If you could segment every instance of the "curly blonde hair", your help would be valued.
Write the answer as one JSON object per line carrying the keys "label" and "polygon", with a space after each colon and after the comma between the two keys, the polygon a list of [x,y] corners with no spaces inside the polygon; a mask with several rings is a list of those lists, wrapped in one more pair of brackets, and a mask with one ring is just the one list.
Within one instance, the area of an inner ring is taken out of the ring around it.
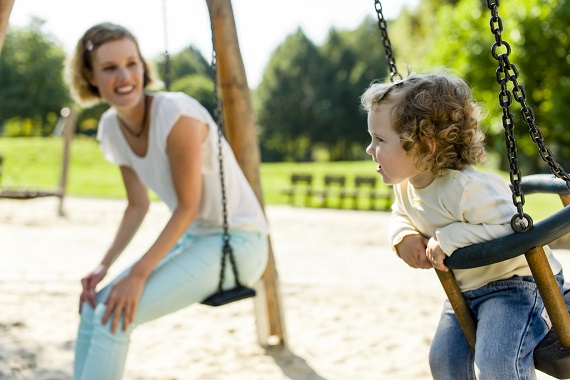
{"label": "curly blonde hair", "polygon": [[94,86],[89,82],[88,77],[89,73],[93,70],[92,61],[93,54],[99,47],[105,43],[122,39],[127,38],[133,41],[136,47],[144,68],[143,84],[144,88],[149,87],[153,82],[151,66],[142,56],[137,39],[130,31],[119,25],[107,22],[95,25],[88,29],[78,41],[73,55],[68,63],[67,72],[67,78],[70,85],[73,97],[82,105],[88,105],[100,102],[101,98],[98,88]]}
{"label": "curly blonde hair", "polygon": [[[373,82],[365,91],[361,97],[361,106],[369,112],[384,104],[391,104],[395,130],[399,135],[402,146],[405,151],[416,158],[415,164],[418,170],[429,171],[436,177],[442,177],[448,169],[460,170],[468,166],[482,163],[486,157],[484,132],[480,129],[479,122],[481,107],[474,102],[471,90],[464,80],[445,71],[435,74],[410,74],[402,80],[392,83],[383,83]],[[429,142],[435,143],[435,149],[431,150]]]}

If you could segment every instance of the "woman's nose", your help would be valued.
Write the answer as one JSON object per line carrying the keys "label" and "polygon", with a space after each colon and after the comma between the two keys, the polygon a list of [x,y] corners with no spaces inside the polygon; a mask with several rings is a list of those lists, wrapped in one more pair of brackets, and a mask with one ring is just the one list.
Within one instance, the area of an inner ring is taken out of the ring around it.
{"label": "woman's nose", "polygon": [[127,69],[122,67],[121,67],[117,69],[117,74],[118,78],[123,79],[128,77],[129,73]]}

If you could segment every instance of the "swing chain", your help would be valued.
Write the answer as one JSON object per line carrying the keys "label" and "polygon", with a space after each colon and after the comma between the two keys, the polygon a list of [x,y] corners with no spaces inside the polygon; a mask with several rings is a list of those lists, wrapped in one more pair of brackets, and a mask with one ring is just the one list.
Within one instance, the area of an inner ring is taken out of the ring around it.
{"label": "swing chain", "polygon": [[164,32],[163,30],[164,38],[164,45],[165,49],[164,54],[164,83],[166,91],[170,91],[171,83],[171,68],[170,55],[168,49],[168,30],[166,0],[162,1],[163,24]]}
{"label": "swing chain", "polygon": [[[513,195],[513,203],[517,209],[517,213],[511,221],[512,228],[519,233],[529,230],[532,226],[532,219],[529,215],[524,213],[523,208],[525,201],[521,186],[521,176],[517,154],[517,149],[514,131],[514,118],[510,110],[513,97],[521,106],[521,115],[523,120],[529,127],[529,133],[533,142],[537,145],[541,157],[548,165],[552,173],[557,177],[565,180],[570,190],[570,176],[554,159],[550,150],[544,143],[542,132],[535,122],[535,116],[533,111],[526,101],[526,93],[523,86],[518,83],[519,72],[516,67],[508,58],[511,52],[511,46],[502,39],[503,25],[502,20],[498,14],[499,0],[487,0],[487,6],[491,11],[490,28],[495,37],[495,42],[491,49],[491,54],[498,62],[498,67],[496,71],[496,79],[502,88],[499,94],[499,103],[503,110],[502,122],[505,132],[508,159],[510,167],[510,178]],[[512,94],[507,87],[509,81],[513,83]],[[500,55],[497,51],[499,47],[504,47],[505,52]]]}
{"label": "swing chain", "polygon": [[242,286],[239,280],[238,270],[233,253],[233,249],[230,243],[230,239],[227,206],[227,202],[223,161],[223,147],[222,143],[223,129],[222,103],[220,100],[218,89],[217,62],[217,56],[215,46],[215,36],[213,22],[211,23],[212,43],[212,58],[211,67],[213,75],[214,87],[214,98],[215,102],[214,113],[214,118],[218,128],[218,159],[220,175],[220,181],[222,202],[223,228],[223,243],[220,279],[218,287],[218,292],[222,292],[225,275],[225,267],[228,255],[229,256],[237,288]]}
{"label": "swing chain", "polygon": [[377,14],[378,20],[378,27],[381,33],[385,51],[386,57],[387,62],[390,73],[390,81],[394,83],[395,77],[399,80],[403,79],[402,75],[398,72],[390,41],[387,30],[387,23],[384,17],[380,0],[375,0],[375,9]]}

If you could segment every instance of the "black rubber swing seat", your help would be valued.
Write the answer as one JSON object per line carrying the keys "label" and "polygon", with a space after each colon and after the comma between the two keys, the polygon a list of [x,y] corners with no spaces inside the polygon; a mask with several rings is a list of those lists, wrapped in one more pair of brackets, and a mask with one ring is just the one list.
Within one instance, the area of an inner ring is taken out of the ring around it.
{"label": "black rubber swing seat", "polygon": [[205,305],[212,306],[222,306],[234,302],[255,296],[256,294],[255,290],[247,287],[239,286],[232,289],[225,290],[217,292],[200,303]]}
{"label": "black rubber swing seat", "polygon": [[[535,367],[539,370],[558,379],[570,379],[570,348],[561,347],[555,332],[552,328],[535,349],[534,354]],[[570,288],[564,292],[564,300],[567,308],[570,313]]]}

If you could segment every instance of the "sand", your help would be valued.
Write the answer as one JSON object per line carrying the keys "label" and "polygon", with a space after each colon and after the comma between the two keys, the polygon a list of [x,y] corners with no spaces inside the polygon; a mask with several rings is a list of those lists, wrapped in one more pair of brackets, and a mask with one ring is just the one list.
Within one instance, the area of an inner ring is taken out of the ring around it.
{"label": "sand", "polygon": [[[197,305],[139,327],[133,335],[124,379],[143,380],[233,380],[328,379],[332,380],[429,379],[428,350],[445,296],[433,270],[411,269],[393,254],[387,246],[385,229],[389,214],[381,211],[351,211],[300,208],[285,206],[269,206],[265,209],[272,229],[272,243],[279,276],[286,330],[287,349],[260,346],[257,341],[253,301],[245,300],[219,308]],[[71,380],[80,280],[99,260],[111,238],[124,206],[124,201],[69,197],[65,201],[66,217],[57,216],[58,198],[41,198],[23,201],[0,199],[0,379]],[[137,257],[153,240],[168,216],[167,208],[156,202],[136,238],[111,271],[110,277]],[[556,248],[555,253],[566,267],[570,267],[570,251]],[[539,373],[540,380],[552,378]]]}

